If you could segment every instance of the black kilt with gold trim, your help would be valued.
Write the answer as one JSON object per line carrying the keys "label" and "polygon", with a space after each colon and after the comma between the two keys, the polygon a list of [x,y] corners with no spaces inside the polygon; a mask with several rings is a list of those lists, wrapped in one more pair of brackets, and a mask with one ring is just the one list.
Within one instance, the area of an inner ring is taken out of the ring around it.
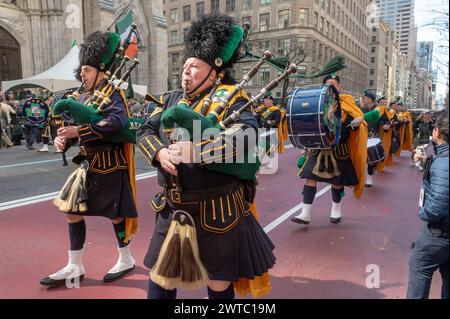
{"label": "black kilt with gold trim", "polygon": [[145,267],[152,268],[155,264],[172,220],[173,213],[178,210],[186,211],[194,218],[201,261],[207,270],[211,280],[230,281],[236,281],[240,278],[252,279],[265,273],[274,266],[276,257],[272,254],[275,247],[267,235],[251,213],[250,208],[244,197],[244,189],[241,182],[230,186],[229,191],[205,200],[185,204],[175,203],[170,200],[171,196],[170,192],[166,192],[168,197],[167,204],[157,215],[155,227],[148,251],[144,261]]}
{"label": "black kilt with gold trim", "polygon": [[[341,143],[333,150],[329,151],[330,155],[333,156],[336,164],[336,170],[340,173],[336,176],[331,177],[325,176],[332,172],[328,170],[328,162],[322,167],[324,163],[318,163],[318,159],[320,159],[321,152],[327,152],[327,150],[314,150],[309,152],[307,159],[300,173],[300,177],[303,179],[309,179],[334,185],[341,186],[354,186],[358,184],[358,179],[350,157],[348,146],[346,143]],[[323,171],[325,173],[321,176],[314,174],[314,171]]]}
{"label": "black kilt with gold trim", "polygon": [[128,166],[125,159],[123,145],[119,144],[106,147],[104,151],[86,155],[80,154],[72,160],[77,164],[84,160],[89,161],[89,168],[87,174],[87,191],[88,199],[86,203],[87,207],[87,211],[83,212],[69,212],[70,215],[91,216],[98,216],[108,218],[112,220],[120,217],[127,218],[133,218],[138,217],[138,212],[134,201],[128,174]]}

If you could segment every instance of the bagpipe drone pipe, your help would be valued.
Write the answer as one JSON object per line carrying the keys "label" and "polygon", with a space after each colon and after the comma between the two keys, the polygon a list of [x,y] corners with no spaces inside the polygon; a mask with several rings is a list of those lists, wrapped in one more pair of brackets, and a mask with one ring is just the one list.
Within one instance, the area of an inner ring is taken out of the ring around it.
{"label": "bagpipe drone pipe", "polygon": [[[244,85],[256,74],[263,63],[273,55],[267,51],[258,63],[251,69],[242,82],[236,85],[234,90],[228,95],[223,100],[217,107],[206,115],[196,112],[190,109],[188,100],[186,99],[187,93],[185,88],[184,96],[177,105],[167,109],[162,115],[161,120],[161,124],[164,132],[170,136],[176,128],[178,130],[181,128],[188,132],[192,142],[194,134],[194,127],[199,127],[202,133],[208,129],[215,129],[225,133],[228,128],[239,119],[240,115],[277,86],[288,77],[297,71],[297,66],[293,64],[287,70],[261,90],[259,94],[253,97],[244,105],[237,110],[233,111],[228,117],[221,121],[219,119],[221,114],[227,109],[228,105],[241,90]],[[232,163],[221,163],[213,162],[205,165],[206,169],[236,176],[243,180],[249,180],[254,179],[261,164],[259,156],[261,144],[247,147],[246,152]],[[202,107],[202,109],[207,109],[211,99],[220,83],[222,74],[220,74],[205,103],[207,107]],[[264,154],[267,150],[267,146],[262,151]]]}
{"label": "bagpipe drone pipe", "polygon": [[[85,104],[77,101],[85,84],[83,83],[80,88],[66,99],[61,100],[55,104],[53,111],[55,116],[60,116],[66,112],[70,114],[76,124],[79,125],[98,123],[104,119],[104,112],[111,103],[110,97],[116,92],[120,92],[122,86],[127,80],[131,73],[140,62],[138,59],[134,59],[130,66],[120,78],[121,73],[130,61],[130,58],[123,54],[131,42],[131,37],[137,26],[133,25],[127,38],[122,45],[116,50],[114,61],[109,69],[105,74],[104,79],[89,101]],[[128,118],[124,129],[120,132],[104,138],[105,141],[115,143],[136,143],[136,130],[144,123],[144,119]]]}

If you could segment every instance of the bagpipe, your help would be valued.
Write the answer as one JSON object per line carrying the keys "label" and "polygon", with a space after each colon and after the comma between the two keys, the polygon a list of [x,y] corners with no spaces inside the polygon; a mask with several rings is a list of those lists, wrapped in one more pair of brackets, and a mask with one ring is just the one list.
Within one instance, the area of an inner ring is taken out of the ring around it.
{"label": "bagpipe", "polygon": [[[294,63],[283,73],[261,90],[259,94],[253,97],[246,103],[238,109],[233,111],[229,116],[222,120],[220,120],[222,113],[226,111],[229,104],[249,81],[257,74],[260,67],[273,55],[267,50],[258,63],[246,74],[241,82],[235,85],[234,90],[225,97],[217,107],[206,115],[204,115],[210,106],[212,98],[222,79],[223,73],[219,74],[218,78],[203,106],[202,111],[198,113],[190,109],[189,102],[187,99],[187,89],[185,86],[183,97],[178,104],[164,111],[161,118],[161,124],[164,132],[171,136],[174,130],[182,128],[187,131],[192,142],[194,134],[194,127],[199,128],[202,134],[205,130],[214,129],[223,134],[234,123],[240,118],[241,114],[253,105],[257,104],[258,100],[264,96],[275,88],[290,75],[297,72],[297,67]],[[249,180],[254,179],[261,164],[258,154],[258,148],[256,144],[253,148],[251,144],[240,158],[232,163],[219,163],[215,162],[209,163],[205,166],[206,169],[222,173],[236,176],[243,180]],[[175,141],[179,138],[170,138],[171,140]]]}
{"label": "bagpipe", "polygon": [[[54,117],[57,117],[69,112],[74,122],[78,125],[97,123],[103,120],[105,111],[111,103],[111,96],[116,92],[120,92],[122,86],[127,80],[132,72],[140,62],[137,58],[133,60],[122,76],[120,76],[130,61],[129,57],[125,55],[125,51],[131,43],[132,36],[136,29],[136,25],[133,24],[129,33],[126,39],[120,47],[115,51],[114,61],[109,69],[105,74],[104,79],[91,98],[86,104],[77,101],[80,97],[84,88],[84,83],[72,94],[66,99],[61,100],[56,103],[53,110]],[[104,140],[108,142],[117,143],[121,142],[134,144],[136,141],[136,130],[144,123],[144,119],[128,118],[125,127],[121,132],[105,137]]]}

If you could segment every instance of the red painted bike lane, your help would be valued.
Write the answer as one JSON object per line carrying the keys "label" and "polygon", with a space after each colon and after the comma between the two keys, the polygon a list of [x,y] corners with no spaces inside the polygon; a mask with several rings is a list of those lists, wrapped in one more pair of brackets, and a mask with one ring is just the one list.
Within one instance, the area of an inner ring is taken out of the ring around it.
{"label": "red painted bike lane", "polygon": [[[416,169],[409,166],[408,158],[407,154],[397,160],[397,165],[386,172],[375,177],[375,187],[367,190],[360,201],[355,200],[349,188],[343,206],[343,222],[338,225],[329,224],[331,197],[329,192],[316,199],[312,212],[312,223],[308,228],[292,223],[289,217],[270,231],[269,235],[276,246],[277,264],[271,272],[273,289],[268,298],[404,298],[406,293],[409,249],[420,227],[421,223],[417,216],[417,205],[420,176]],[[117,257],[116,239],[110,221],[100,218],[87,218],[87,246],[84,261],[87,272],[86,278],[81,284],[81,289],[48,289],[39,285],[39,279],[56,271],[66,264],[68,243],[67,226],[64,215],[59,213],[50,201],[0,212],[2,243],[0,247],[0,298],[146,298],[148,271],[142,263],[152,232],[155,217],[148,204],[151,197],[158,189],[155,177],[137,182],[140,230],[131,245],[137,264],[136,270],[128,276],[114,283],[106,284],[102,282],[103,275],[115,264]],[[260,176],[257,194],[257,200],[261,225],[265,227],[300,203],[303,183],[296,175],[297,150],[289,149],[280,158],[277,174]],[[380,289],[367,289],[365,282],[369,273],[365,270],[369,271],[380,269]],[[179,298],[207,298],[206,289],[179,292]],[[432,297],[439,297],[439,279],[433,284]]]}

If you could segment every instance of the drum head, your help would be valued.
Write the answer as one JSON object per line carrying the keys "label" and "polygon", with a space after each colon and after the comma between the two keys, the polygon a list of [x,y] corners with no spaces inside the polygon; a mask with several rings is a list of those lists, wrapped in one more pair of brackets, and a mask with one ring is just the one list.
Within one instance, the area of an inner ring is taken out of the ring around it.
{"label": "drum head", "polygon": [[323,124],[324,124],[327,142],[330,147],[334,147],[338,144],[340,139],[341,121],[342,114],[340,102],[339,94],[335,87],[331,85],[327,85],[324,90],[326,90],[324,104]]}
{"label": "drum head", "polygon": [[368,141],[367,146],[368,148],[371,147],[375,146],[380,143],[381,143],[381,140],[378,138],[370,138]]}

